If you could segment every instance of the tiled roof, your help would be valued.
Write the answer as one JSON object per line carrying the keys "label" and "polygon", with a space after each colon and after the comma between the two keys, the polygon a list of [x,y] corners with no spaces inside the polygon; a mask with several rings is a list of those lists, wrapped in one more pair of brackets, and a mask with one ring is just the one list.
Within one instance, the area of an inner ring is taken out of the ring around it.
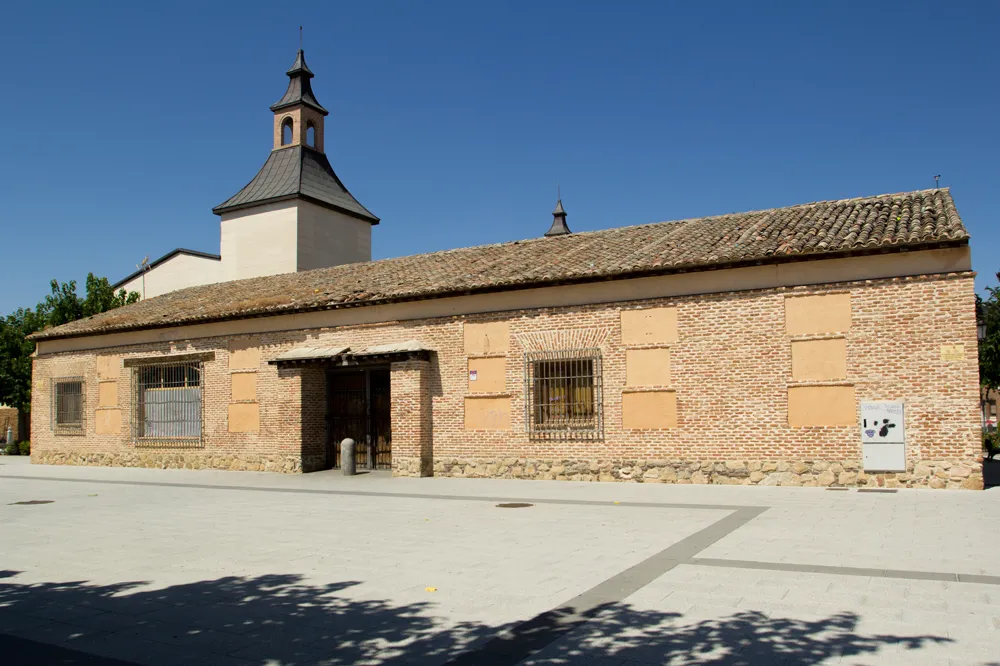
{"label": "tiled roof", "polygon": [[193,287],[173,292],[35,334],[37,340],[361,305],[574,282],[582,282],[695,270],[708,270],[726,266],[828,257],[863,251],[921,249],[967,243],[969,237],[947,188],[800,205],[784,208],[611,229],[481,246]]}
{"label": "tiled roof", "polygon": [[324,153],[305,146],[298,145],[273,150],[256,176],[242,190],[212,210],[218,214],[270,202],[300,197],[376,224],[380,221],[353,197],[337,176]]}

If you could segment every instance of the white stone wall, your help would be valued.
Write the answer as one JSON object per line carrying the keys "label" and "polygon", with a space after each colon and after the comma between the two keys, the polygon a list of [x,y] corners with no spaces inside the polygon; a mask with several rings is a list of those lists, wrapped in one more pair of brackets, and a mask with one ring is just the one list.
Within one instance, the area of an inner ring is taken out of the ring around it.
{"label": "white stone wall", "polygon": [[223,214],[221,224],[220,261],[186,254],[179,254],[147,271],[143,286],[143,276],[138,276],[123,285],[126,290],[138,292],[144,299],[192,286],[253,277],[281,274],[371,260],[371,226],[368,222],[304,201],[286,201]]}
{"label": "white stone wall", "polygon": [[286,201],[223,214],[221,225],[221,250],[224,279],[230,280],[295,272],[297,268],[297,226],[299,201]]}
{"label": "white stone wall", "polygon": [[187,287],[224,281],[222,261],[182,253],[176,255],[145,272],[145,276],[139,275],[122,286],[126,291],[139,293],[141,298],[149,298]]}
{"label": "white stone wall", "polygon": [[298,245],[297,270],[301,271],[350,263],[371,261],[371,223],[304,201],[298,203],[298,222],[297,239]]}

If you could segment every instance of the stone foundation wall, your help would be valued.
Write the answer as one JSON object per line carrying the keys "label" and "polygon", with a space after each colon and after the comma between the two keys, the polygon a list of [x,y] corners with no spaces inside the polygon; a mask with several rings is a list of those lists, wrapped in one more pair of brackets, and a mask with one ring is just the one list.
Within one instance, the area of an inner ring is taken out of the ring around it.
{"label": "stone foundation wall", "polygon": [[31,452],[31,462],[37,464],[130,467],[168,469],[217,469],[239,471],[264,471],[284,473],[299,473],[303,471],[301,457],[264,456],[251,454],[207,454],[202,451],[144,451],[138,450],[110,453],[42,450]]}
{"label": "stone foundation wall", "polygon": [[392,464],[392,472],[393,476],[408,477],[416,477],[429,476],[426,469],[426,466],[419,457],[408,457],[393,455]]}
{"label": "stone foundation wall", "polygon": [[696,484],[820,487],[873,487],[896,488],[925,487],[937,489],[983,489],[982,469],[946,461],[920,461],[909,463],[906,473],[865,473],[855,461],[697,461],[655,460],[623,462],[619,461],[541,460],[508,458],[504,459],[437,459],[434,463],[434,475],[470,478],[513,478],[547,480]]}

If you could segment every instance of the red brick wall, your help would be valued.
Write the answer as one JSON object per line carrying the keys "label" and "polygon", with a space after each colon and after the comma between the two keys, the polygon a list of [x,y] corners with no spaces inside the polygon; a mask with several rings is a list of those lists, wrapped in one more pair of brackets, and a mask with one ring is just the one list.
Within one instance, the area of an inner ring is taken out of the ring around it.
{"label": "red brick wall", "polygon": [[433,433],[431,397],[432,393],[431,379],[436,373],[436,362],[411,360],[391,364],[391,410],[393,467],[397,474],[411,476],[430,476],[433,468],[432,452]]}
{"label": "red brick wall", "polygon": [[[183,344],[149,344],[101,351],[126,357],[189,351],[215,351],[216,359],[206,365],[205,448],[181,452],[137,451],[128,441],[128,409],[122,409],[122,435],[96,435],[90,423],[86,437],[54,436],[49,427],[48,377],[82,373],[87,379],[88,405],[96,405],[95,356],[92,352],[41,356],[35,362],[33,455],[37,461],[295,470],[315,469],[322,451],[324,398],[322,370],[277,368],[266,361],[298,345],[348,345],[354,349],[415,338],[436,351],[432,362],[394,363],[392,370],[393,459],[399,474],[429,473],[427,458],[433,457],[434,473],[458,475],[802,485],[857,484],[979,486],[978,388],[972,275],[966,274],[877,280],[812,287],[782,288],[602,305],[564,307],[369,325],[257,336],[262,351],[258,379],[261,429],[252,433],[227,433],[226,406],[229,398],[228,339],[202,339]],[[858,400],[905,400],[908,471],[903,474],[864,475],[860,469],[861,448],[857,426],[789,427],[786,400],[791,374],[790,341],[784,330],[784,299],[790,295],[818,294],[850,290],[852,323],[846,335],[847,382],[854,385]],[[529,350],[597,346],[602,350],[605,435],[601,441],[530,441],[525,431],[524,353]],[[678,341],[671,346],[671,384],[677,395],[677,428],[644,431],[622,430],[621,395],[625,382],[625,349],[621,342],[620,309],[668,304],[677,307]],[[463,416],[468,384],[463,322],[509,320],[506,391],[511,400],[511,431],[465,431]],[[942,360],[941,345],[964,344],[963,360]],[[128,397],[129,371],[121,369],[119,396]]]}

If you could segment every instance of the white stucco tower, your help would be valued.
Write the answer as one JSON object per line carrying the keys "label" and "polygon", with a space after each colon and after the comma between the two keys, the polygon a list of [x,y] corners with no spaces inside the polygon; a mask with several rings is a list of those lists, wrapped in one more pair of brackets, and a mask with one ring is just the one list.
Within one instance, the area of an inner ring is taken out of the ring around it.
{"label": "white stucco tower", "polygon": [[371,227],[380,221],[353,197],[334,172],[324,151],[324,121],[329,112],[319,104],[312,91],[310,81],[314,76],[306,64],[303,51],[299,50],[295,62],[288,72],[289,86],[282,98],[270,108],[273,113],[273,150],[256,176],[241,190],[213,210],[221,219],[221,269],[225,280],[293,272],[371,260]]}

